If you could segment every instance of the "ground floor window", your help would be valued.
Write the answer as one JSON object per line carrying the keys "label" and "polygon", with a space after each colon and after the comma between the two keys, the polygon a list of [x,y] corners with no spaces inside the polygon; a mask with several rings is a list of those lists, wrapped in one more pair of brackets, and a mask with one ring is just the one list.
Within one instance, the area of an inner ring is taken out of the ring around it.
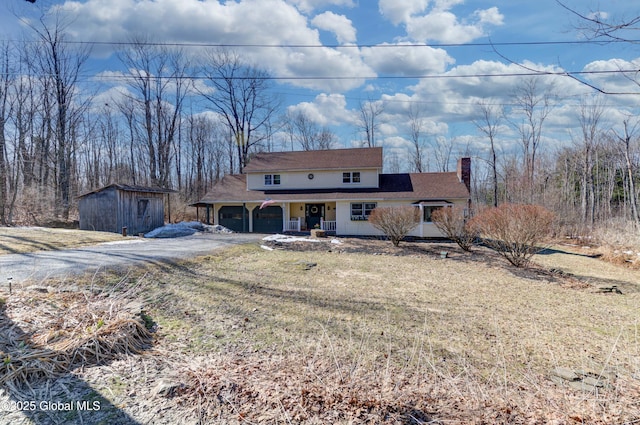
{"label": "ground floor window", "polygon": [[446,207],[444,206],[424,206],[423,209],[423,221],[429,223],[433,221],[432,218],[432,214],[436,211]]}
{"label": "ground floor window", "polygon": [[377,204],[375,203],[351,203],[351,220],[354,221],[368,220],[368,218],[372,211],[376,208]]}
{"label": "ground floor window", "polygon": [[149,199],[138,199],[137,204],[137,217],[140,218],[144,218],[147,212],[149,204]]}

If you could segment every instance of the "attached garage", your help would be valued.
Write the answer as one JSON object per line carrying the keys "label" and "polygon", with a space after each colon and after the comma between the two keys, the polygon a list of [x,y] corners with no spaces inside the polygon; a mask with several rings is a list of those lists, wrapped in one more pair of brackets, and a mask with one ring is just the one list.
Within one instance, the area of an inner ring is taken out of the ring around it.
{"label": "attached garage", "polygon": [[283,226],[283,209],[279,206],[269,206],[262,209],[256,207],[253,211],[253,232],[260,233],[277,233],[282,232]]}
{"label": "attached garage", "polygon": [[235,232],[249,232],[249,213],[245,206],[224,206],[219,209],[218,216],[218,223],[223,226]]}

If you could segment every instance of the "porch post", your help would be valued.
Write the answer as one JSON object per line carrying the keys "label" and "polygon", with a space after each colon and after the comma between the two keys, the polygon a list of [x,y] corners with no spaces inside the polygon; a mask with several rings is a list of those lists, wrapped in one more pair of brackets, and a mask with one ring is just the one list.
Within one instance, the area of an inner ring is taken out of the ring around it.
{"label": "porch post", "polygon": [[246,224],[246,222],[248,217],[245,216],[246,207],[246,203],[244,202],[243,201],[242,208],[242,231],[244,232],[248,232],[247,222]]}
{"label": "porch post", "polygon": [[283,227],[282,233],[286,233],[285,232],[287,228],[287,223],[289,220],[289,214],[290,216],[289,207],[289,203],[287,202],[283,202],[282,205],[283,213],[282,217],[283,217],[282,229]]}
{"label": "porch post", "polygon": [[424,237],[424,216],[423,205],[419,204],[420,216],[420,237]]}

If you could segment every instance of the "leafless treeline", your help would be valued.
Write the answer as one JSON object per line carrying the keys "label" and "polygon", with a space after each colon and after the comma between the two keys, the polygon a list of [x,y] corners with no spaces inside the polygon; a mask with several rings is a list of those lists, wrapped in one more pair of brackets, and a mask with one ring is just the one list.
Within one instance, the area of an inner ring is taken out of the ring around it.
{"label": "leafless treeline", "polygon": [[633,125],[628,121],[624,121],[616,128],[599,128],[592,115],[581,115],[582,133],[574,135],[573,144],[557,149],[544,145],[538,153],[533,174],[527,173],[527,164],[522,154],[496,154],[495,169],[493,165],[493,154],[485,155],[488,166],[478,168],[474,180],[476,200],[480,203],[492,205],[507,202],[540,204],[554,210],[566,228],[589,229],[599,224],[608,223],[612,219],[619,219],[640,226],[640,217],[638,213],[638,182],[640,178],[640,146],[637,132],[640,128],[637,122]]}
{"label": "leafless treeline", "polygon": [[[196,200],[226,173],[241,171],[255,148],[268,144],[278,103],[267,94],[271,82],[264,71],[246,64],[237,54],[226,51],[211,51],[196,64],[179,49],[154,44],[143,38],[132,39],[119,49],[118,57],[126,71],[120,75],[122,83],[107,96],[90,93],[97,81],[87,75],[86,68],[89,52],[85,46],[65,42],[65,23],[53,15],[31,24],[35,40],[18,46],[5,42],[0,49],[0,223],[33,222],[55,218],[65,221],[72,216],[77,194],[114,182],[176,188],[184,202]],[[200,78],[191,78],[195,72]]]}
{"label": "leafless treeline", "polygon": [[[270,88],[271,80],[266,72],[248,64],[235,52],[212,50],[196,59],[177,48],[153,43],[143,37],[134,38],[119,48],[118,58],[126,71],[108,76],[120,84],[99,96],[90,91],[102,77],[89,77],[86,69],[89,52],[83,45],[65,43],[65,22],[43,20],[32,25],[35,42],[0,45],[0,223],[8,224],[73,218],[77,194],[115,182],[176,188],[183,203],[197,201],[224,173],[241,172],[254,151],[276,149],[327,149],[338,146],[337,138],[328,127],[319,127],[310,117],[301,112],[279,115],[280,107]],[[574,119],[571,144],[559,149],[546,142],[548,119],[558,101],[552,86],[540,84],[541,79],[529,78],[514,88],[509,108],[488,101],[477,105],[477,142],[460,152],[474,156],[474,197],[478,203],[526,202],[542,204],[553,210],[568,223],[591,226],[617,216],[639,224],[638,197],[640,126],[632,115],[615,123],[604,119],[607,109],[602,97],[585,98]],[[426,125],[426,116],[414,105],[408,109],[406,119],[406,157],[394,152],[387,171],[448,171],[455,157],[453,138],[433,138]],[[353,120],[362,137],[362,146],[377,146],[384,107],[382,102],[369,100],[360,104],[360,115]],[[505,147],[505,139],[511,138],[511,146]]]}

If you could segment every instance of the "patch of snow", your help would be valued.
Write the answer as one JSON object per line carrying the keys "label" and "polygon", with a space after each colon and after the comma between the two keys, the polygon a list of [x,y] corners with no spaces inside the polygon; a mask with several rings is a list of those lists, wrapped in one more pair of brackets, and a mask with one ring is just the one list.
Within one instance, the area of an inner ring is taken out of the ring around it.
{"label": "patch of snow", "polygon": [[335,239],[332,239],[330,243],[335,244],[342,244],[344,243],[339,240],[334,238]]}
{"label": "patch of snow", "polygon": [[274,249],[268,246],[264,245],[260,245],[261,248],[268,251],[273,251]]}
{"label": "patch of snow", "polygon": [[121,241],[116,241],[104,242],[99,245],[110,245],[129,244],[145,242],[143,239],[137,238],[126,238],[128,239],[124,239]]}
{"label": "patch of snow", "polygon": [[289,236],[280,234],[273,234],[275,235],[270,235],[263,238],[263,240],[267,241],[271,241],[284,243],[295,242],[320,242],[319,240],[315,239],[306,238],[293,236]]}
{"label": "patch of snow", "polygon": [[197,221],[193,221],[189,222],[183,222],[172,224],[168,224],[162,227],[152,230],[144,235],[145,238],[172,238],[188,236],[192,235],[198,232],[221,233],[234,233],[231,230],[223,226],[217,225],[213,226],[204,224]]}
{"label": "patch of snow", "polygon": [[227,234],[229,233],[233,233],[233,231],[225,227],[220,225],[210,226],[206,225],[205,228],[207,232],[219,233],[223,233]]}

